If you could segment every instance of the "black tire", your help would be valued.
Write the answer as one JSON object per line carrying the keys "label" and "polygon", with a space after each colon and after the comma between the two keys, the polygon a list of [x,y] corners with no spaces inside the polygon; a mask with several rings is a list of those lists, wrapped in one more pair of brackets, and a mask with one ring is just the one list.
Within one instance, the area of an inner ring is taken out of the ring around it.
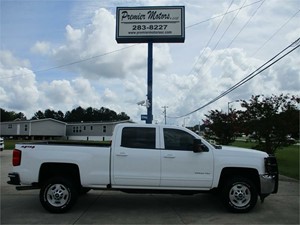
{"label": "black tire", "polygon": [[73,206],[76,201],[78,197],[78,194],[76,189],[72,182],[65,178],[61,177],[55,177],[46,181],[40,191],[40,201],[43,207],[48,211],[54,213],[63,213],[67,211]]}
{"label": "black tire", "polygon": [[223,202],[224,203],[226,208],[232,212],[239,213],[244,213],[249,211],[256,205],[258,196],[257,190],[253,182],[250,180],[246,178],[240,177],[234,177],[227,182],[223,188],[222,194]]}

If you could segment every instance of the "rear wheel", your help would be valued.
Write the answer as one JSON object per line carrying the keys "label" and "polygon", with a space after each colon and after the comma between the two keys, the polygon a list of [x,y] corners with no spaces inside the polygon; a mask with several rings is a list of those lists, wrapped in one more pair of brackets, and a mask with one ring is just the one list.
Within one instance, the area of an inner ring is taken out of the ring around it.
{"label": "rear wheel", "polygon": [[252,181],[246,178],[240,177],[236,177],[229,180],[224,187],[222,194],[223,201],[225,205],[230,211],[235,212],[241,213],[250,211],[256,204],[258,196],[256,188]]}
{"label": "rear wheel", "polygon": [[78,194],[76,189],[72,182],[65,178],[61,177],[56,177],[50,179],[46,181],[40,191],[40,201],[43,207],[50,212],[55,213],[61,213],[65,212],[71,208],[73,206],[77,199]]}

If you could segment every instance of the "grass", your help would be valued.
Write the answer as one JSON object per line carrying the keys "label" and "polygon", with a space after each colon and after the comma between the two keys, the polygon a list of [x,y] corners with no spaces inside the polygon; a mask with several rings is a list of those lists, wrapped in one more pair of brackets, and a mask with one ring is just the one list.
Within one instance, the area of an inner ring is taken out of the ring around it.
{"label": "grass", "polygon": [[[277,150],[275,154],[277,159],[279,169],[279,173],[286,176],[299,180],[299,158],[300,146],[298,145],[291,145]],[[232,145],[233,146],[245,148],[249,148],[254,147],[255,143],[239,141],[235,141]]]}
{"label": "grass", "polygon": [[299,151],[300,146],[293,145],[293,146],[286,147],[282,149],[277,150],[276,155],[279,167],[279,170],[280,174],[286,175],[286,176],[294,178],[298,180],[299,180]]}
{"label": "grass", "polygon": [[33,142],[32,140],[28,141],[30,140],[18,140],[8,139],[10,140],[5,139],[4,144],[5,144],[5,148],[6,150],[10,150],[14,149],[16,143],[20,143]]}

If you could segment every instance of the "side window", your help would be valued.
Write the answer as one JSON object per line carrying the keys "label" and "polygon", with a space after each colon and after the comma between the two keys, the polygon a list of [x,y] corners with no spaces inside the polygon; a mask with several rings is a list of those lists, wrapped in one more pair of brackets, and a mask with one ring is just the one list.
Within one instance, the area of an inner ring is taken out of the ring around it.
{"label": "side window", "polygon": [[164,128],[164,135],[165,149],[174,150],[179,150],[192,151],[193,149],[193,143],[195,138],[193,136],[186,132],[181,130]]}
{"label": "side window", "polygon": [[155,149],[155,128],[146,128],[130,127],[124,127],[122,131],[121,147],[135,148],[154,149]]}

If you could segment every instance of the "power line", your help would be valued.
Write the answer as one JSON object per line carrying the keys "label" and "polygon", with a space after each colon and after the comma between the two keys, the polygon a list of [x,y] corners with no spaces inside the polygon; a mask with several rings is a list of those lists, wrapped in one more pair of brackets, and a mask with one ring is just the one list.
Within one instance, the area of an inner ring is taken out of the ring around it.
{"label": "power line", "polygon": [[[260,7],[261,7],[265,0],[263,0],[261,3],[252,14],[251,16],[246,23],[234,38],[227,47],[228,48],[233,42],[242,31],[248,25],[250,21],[254,16],[257,12]],[[260,47],[258,49],[253,56],[269,41],[281,30],[284,26],[300,12],[300,10],[299,10],[289,18],[275,33]],[[212,53],[212,51],[209,56],[207,57],[205,62],[203,63],[204,65],[207,61],[209,57]],[[238,12],[235,17],[236,17],[239,12],[238,10]],[[224,34],[224,32],[222,36],[223,38]],[[228,30],[227,28],[225,32]],[[215,47],[214,49],[211,51],[215,50]],[[209,70],[207,68],[207,71],[205,73]],[[219,43],[218,41],[217,45]],[[214,46],[216,47],[218,45]],[[245,3],[244,1],[244,3],[243,6]]]}
{"label": "power line", "polygon": [[[234,0],[232,0],[230,4],[222,18],[218,24],[216,28],[208,41],[206,45],[206,47],[204,47],[199,57],[198,57],[191,70],[188,74],[189,75],[191,74],[198,62],[202,57],[204,52],[205,52],[205,50],[209,45],[211,41],[215,35],[220,26],[224,19],[226,14],[227,14]],[[203,63],[205,64],[207,60]]]}
{"label": "power line", "polygon": [[226,13],[218,15],[202,21],[198,22],[188,26],[186,26],[186,29],[188,29],[192,27],[196,26],[209,21],[223,16],[234,12],[243,9],[241,8],[245,8],[253,5],[266,0],[260,0],[249,4],[233,10],[229,11]]}
{"label": "power line", "polygon": [[[238,11],[231,21],[230,23],[225,30],[214,47],[204,61],[201,66],[203,67],[207,62],[212,53],[217,47],[221,40],[232,24],[238,15],[240,11],[244,6],[247,0],[246,0],[242,3],[244,4],[238,9]],[[261,7],[265,0],[262,0],[260,5],[259,5],[251,16],[246,23],[230,43],[227,48],[228,48],[242,31],[245,28],[256,13],[260,7]],[[205,49],[207,48],[208,44],[207,45],[203,50],[198,58],[194,64],[192,68],[188,74],[189,75],[192,73],[199,60],[202,56],[204,52]],[[205,74],[209,69],[208,69],[203,73]],[[194,72],[196,72],[196,75],[199,71],[200,70]],[[229,7],[230,7],[233,2],[232,1]],[[215,63],[211,66],[212,67],[213,67]],[[226,12],[224,15],[225,15],[228,13]],[[208,43],[209,43],[211,39],[210,39]],[[227,12],[229,9],[228,7]],[[224,16],[222,19],[223,20]],[[258,3],[257,1],[256,3]]]}
{"label": "power line", "polygon": [[282,24],[278,30],[272,34],[270,38],[266,41],[253,53],[252,57],[258,53],[273,37],[285,26],[287,25],[285,24],[288,24],[290,20],[291,20],[300,12],[300,8],[296,13],[291,16],[284,24]]}
{"label": "power line", "polygon": [[[52,70],[61,68],[69,66],[80,63],[91,60],[105,56],[117,52],[134,47],[139,44],[135,44],[133,45],[132,45],[118,49],[108,52],[98,55],[83,59],[75,61],[60,65],[54,67],[50,67],[50,68],[33,71],[31,72],[34,73],[39,73],[46,72]],[[31,74],[27,73],[28,74],[24,73],[26,74],[10,76],[5,77],[1,77],[0,79],[7,78],[12,78],[22,76],[27,76]]]}
{"label": "power line", "polygon": [[[256,76],[260,74],[267,69],[292,52],[296,50],[300,45],[300,38],[298,38],[298,39],[281,51],[272,58],[265,63],[247,76],[237,83],[207,103],[200,107],[188,113],[181,116],[168,116],[168,118],[172,118],[176,119],[184,117],[192,114],[202,109],[215,102],[223,97],[236,89],[252,79]],[[280,57],[278,59],[277,57],[287,50],[287,49],[291,47],[293,47],[293,49],[292,49]]]}
{"label": "power line", "polygon": [[265,0],[263,0],[261,3],[252,14],[245,24],[244,25],[232,40],[228,45],[227,47],[228,49],[231,45],[236,39],[240,34],[246,27],[257,12],[260,7],[261,7]]}

